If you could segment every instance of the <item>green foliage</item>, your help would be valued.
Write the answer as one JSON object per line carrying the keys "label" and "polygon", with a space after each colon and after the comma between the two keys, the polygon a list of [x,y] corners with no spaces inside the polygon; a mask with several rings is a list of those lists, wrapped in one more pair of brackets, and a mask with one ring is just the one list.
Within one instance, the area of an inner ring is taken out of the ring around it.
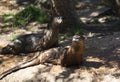
{"label": "green foliage", "polygon": [[63,34],[59,34],[58,36],[58,40],[59,42],[65,39],[68,39],[75,35],[85,35],[83,34],[87,33],[87,31],[78,27],[74,28],[70,28],[72,29],[70,31]]}
{"label": "green foliage", "polygon": [[73,30],[73,33],[79,35],[83,35],[85,32],[85,30],[78,28],[77,28]]}
{"label": "green foliage", "polygon": [[59,34],[58,36],[58,40],[59,42],[67,38],[67,39],[73,36],[69,33],[64,33],[66,34]]}
{"label": "green foliage", "polygon": [[28,6],[23,10],[14,15],[10,14],[4,15],[4,21],[9,23],[13,25],[14,26],[23,26],[29,23],[29,22],[36,21],[43,23],[47,22],[47,14],[43,13],[40,9],[34,6]]}
{"label": "green foliage", "polygon": [[12,14],[7,14],[3,15],[4,22],[6,22],[14,15]]}
{"label": "green foliage", "polygon": [[13,40],[17,38],[18,36],[19,35],[12,34],[12,35],[8,40],[12,41]]}
{"label": "green foliage", "polygon": [[11,26],[13,24],[12,20],[10,19],[12,19],[14,15],[12,14],[6,14],[4,15],[3,16],[3,21],[9,23]]}

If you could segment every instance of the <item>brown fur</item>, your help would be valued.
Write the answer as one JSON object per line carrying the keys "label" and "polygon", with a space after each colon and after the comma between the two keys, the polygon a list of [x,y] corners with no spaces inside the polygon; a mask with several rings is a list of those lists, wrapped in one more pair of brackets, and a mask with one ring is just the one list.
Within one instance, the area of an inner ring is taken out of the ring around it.
{"label": "brown fur", "polygon": [[72,44],[65,53],[64,56],[63,61],[62,59],[62,64],[66,66],[79,65],[81,64],[83,55],[85,50],[85,46],[84,39],[81,39],[80,41],[76,43],[77,42],[72,42]]}
{"label": "brown fur", "polygon": [[12,68],[0,74],[0,79],[1,79],[5,76],[17,70],[31,66],[39,64],[49,63],[56,64],[64,66],[79,65],[80,65],[82,61],[82,57],[84,53],[85,46],[84,43],[84,39],[82,38],[80,38],[79,41],[75,42],[72,42],[71,46],[67,47],[62,47],[52,48],[43,52],[40,53],[39,56],[38,56],[35,58],[31,60],[19,65]]}

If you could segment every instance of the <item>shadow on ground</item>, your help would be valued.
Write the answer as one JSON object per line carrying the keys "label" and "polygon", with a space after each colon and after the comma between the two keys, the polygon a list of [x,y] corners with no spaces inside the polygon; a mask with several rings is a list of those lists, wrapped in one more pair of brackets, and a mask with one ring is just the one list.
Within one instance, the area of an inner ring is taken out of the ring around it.
{"label": "shadow on ground", "polygon": [[[120,69],[119,71],[120,65],[120,42],[120,38],[119,33],[110,35],[106,35],[102,36],[89,38],[90,39],[86,40],[86,50],[84,55],[84,59],[83,60],[82,65],[78,66],[75,66],[67,68],[59,66],[53,66],[49,68],[49,72],[48,70],[46,66],[43,73],[42,70],[44,69],[39,69],[39,73],[38,73],[30,80],[29,81],[33,81],[40,82],[38,81],[51,82],[84,82],[119,82],[120,80]],[[33,80],[36,78],[38,78],[37,80]],[[29,82],[28,81],[24,81],[27,82]],[[47,70],[45,70],[46,68]]]}
{"label": "shadow on ground", "polygon": [[85,43],[86,44],[86,48],[85,53],[83,59],[82,65],[78,66],[69,67],[69,68],[62,67],[58,65],[48,66],[40,65],[34,66],[19,70],[10,74],[1,80],[0,81],[1,82],[63,82],[61,81],[66,82],[119,82],[120,80],[120,62],[120,33],[118,32],[111,35],[98,36],[96,37],[88,38]]}

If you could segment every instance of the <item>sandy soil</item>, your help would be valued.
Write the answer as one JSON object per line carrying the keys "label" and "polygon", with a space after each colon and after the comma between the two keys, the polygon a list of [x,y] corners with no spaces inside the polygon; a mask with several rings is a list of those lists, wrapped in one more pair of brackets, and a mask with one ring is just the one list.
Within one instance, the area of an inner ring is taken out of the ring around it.
{"label": "sandy soil", "polygon": [[[94,36],[85,40],[87,41],[85,42],[86,46],[86,50],[83,58],[84,58],[82,65],[75,67],[77,66],[75,66],[68,68],[63,67],[59,66],[50,66],[39,65],[22,69],[18,71],[14,72],[11,74],[10,74],[1,80],[0,81],[1,82],[62,82],[60,81],[66,82],[70,81],[71,82],[80,82],[78,81],[85,82],[119,82],[120,80],[120,43],[120,32],[115,32],[111,35],[100,35]],[[15,62],[21,62],[19,59]],[[12,59],[14,60],[14,56]],[[2,37],[1,35],[0,37]],[[2,41],[1,39],[0,41]],[[7,37],[7,34],[6,35]]]}
{"label": "sandy soil", "polygon": [[[120,32],[113,32],[113,34],[105,34],[103,35],[99,34],[95,34],[95,36],[93,36],[85,40],[86,50],[83,58],[84,58],[82,65],[75,67],[77,66],[75,66],[68,68],[63,67],[59,66],[50,66],[38,65],[34,66],[19,70],[10,74],[2,79],[0,82],[120,82]],[[2,47],[8,44],[13,37],[17,35],[29,33],[32,33],[32,31],[27,31],[22,29],[17,29],[15,30],[3,32],[1,29],[0,34],[0,47]],[[1,15],[3,15],[3,13],[8,13],[8,11],[10,12],[9,6],[3,5],[3,2],[7,3],[5,2],[8,0],[1,0],[0,3],[0,10],[2,10],[0,14]],[[14,57],[9,59],[16,60],[17,63],[18,62],[23,62],[24,60],[25,59],[19,58],[17,58],[18,60],[14,59],[16,58],[13,56],[11,57]],[[4,26],[4,24],[0,22],[0,26]],[[12,13],[18,12],[17,11],[13,9],[14,10]],[[36,24],[32,24],[32,25],[37,27]],[[18,59],[22,60],[23,61],[18,61],[20,60]],[[7,11],[2,11],[5,10]],[[0,69],[2,68],[1,66]]]}

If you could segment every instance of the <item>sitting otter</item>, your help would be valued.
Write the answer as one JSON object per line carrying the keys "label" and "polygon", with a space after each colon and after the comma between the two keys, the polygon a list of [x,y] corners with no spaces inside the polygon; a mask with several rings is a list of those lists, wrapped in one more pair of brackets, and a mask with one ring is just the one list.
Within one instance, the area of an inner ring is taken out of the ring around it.
{"label": "sitting otter", "polygon": [[1,79],[5,76],[11,73],[20,69],[36,65],[40,64],[49,63],[65,66],[80,65],[82,61],[82,57],[84,53],[85,48],[84,39],[83,37],[76,35],[74,37],[73,35],[72,44],[68,47],[61,47],[53,48],[46,50],[45,51],[40,53],[39,56],[38,56],[35,58],[31,60],[19,65],[12,68],[6,71],[1,74],[0,75],[0,79]]}
{"label": "sitting otter", "polygon": [[28,53],[38,51],[44,50],[49,48],[57,44],[58,42],[58,37],[57,39],[59,31],[59,27],[62,22],[62,18],[60,17],[53,17],[51,20],[51,21],[48,25],[46,30],[45,30],[43,34],[38,34],[40,33],[34,34],[28,34],[19,36],[18,38],[14,40],[9,44],[0,50],[0,54],[15,54],[24,53]]}

